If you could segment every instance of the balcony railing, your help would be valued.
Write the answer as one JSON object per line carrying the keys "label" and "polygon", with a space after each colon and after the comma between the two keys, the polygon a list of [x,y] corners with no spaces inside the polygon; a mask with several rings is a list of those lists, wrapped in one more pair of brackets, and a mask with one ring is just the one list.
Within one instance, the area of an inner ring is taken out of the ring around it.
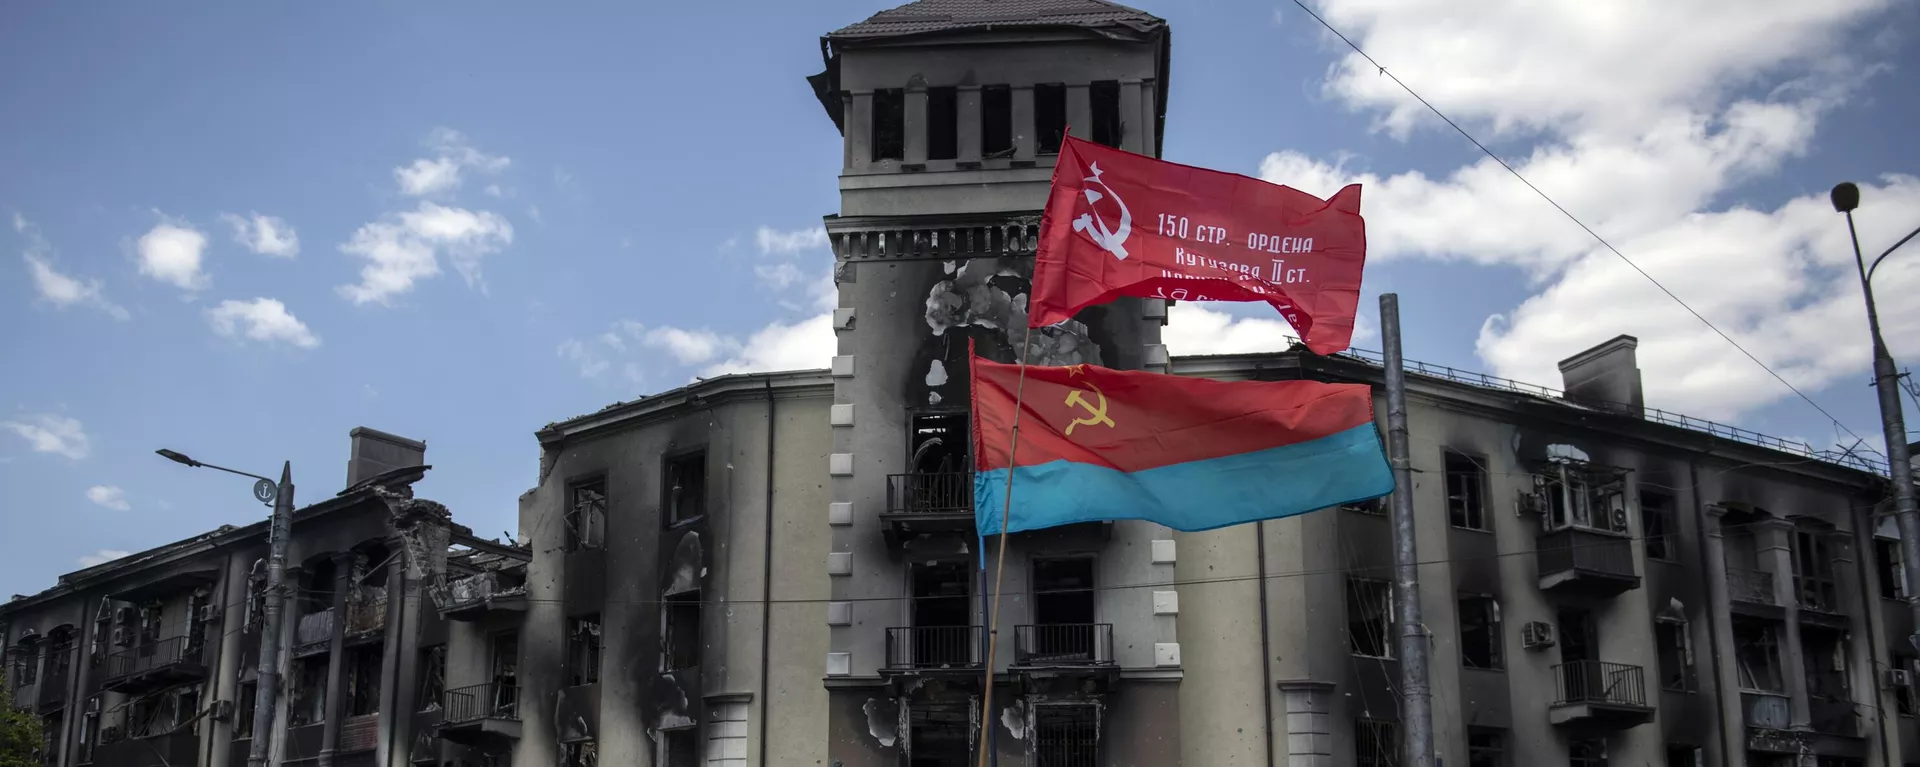
{"label": "balcony railing", "polygon": [[889,475],[889,513],[972,514],[974,501],[973,474],[969,472],[949,473],[919,473]]}
{"label": "balcony railing", "polygon": [[1728,567],[1726,571],[1729,594],[1731,601],[1765,605],[1777,605],[1773,573],[1756,570]]}
{"label": "balcony railing", "polygon": [[1542,579],[1576,580],[1596,575],[1599,580],[1638,581],[1630,538],[1579,528],[1568,528],[1539,535],[1536,542],[1538,575]]}
{"label": "balcony railing", "polygon": [[489,683],[447,690],[443,693],[444,713],[443,722],[450,724],[486,719],[518,720],[518,686],[499,683]]}
{"label": "balcony railing", "polygon": [[295,648],[312,645],[326,645],[331,641],[335,620],[335,613],[332,608],[301,615],[297,621],[294,644]]}
{"label": "balcony railing", "polygon": [[886,647],[887,668],[892,669],[976,669],[981,668],[983,626],[926,626],[922,627],[894,627],[888,629]]}
{"label": "balcony railing", "polygon": [[1560,664],[1553,667],[1556,689],[1555,705],[1593,704],[1646,707],[1646,692],[1642,667],[1630,665],[1590,660],[1582,660]]}
{"label": "balcony railing", "polygon": [[345,630],[346,635],[363,635],[381,631],[385,628],[387,609],[387,598],[383,595],[364,598],[357,598],[349,600],[347,608],[347,619]]}
{"label": "balcony railing", "polygon": [[1803,609],[1826,613],[1843,613],[1840,603],[1837,582],[1831,579],[1807,576],[1795,576],[1799,606]]}
{"label": "balcony railing", "polygon": [[1066,666],[1096,666],[1113,664],[1112,624],[1050,624],[1046,625],[1021,625],[1015,627],[1015,665],[1025,667]]}
{"label": "balcony railing", "polygon": [[1787,704],[1787,696],[1771,692],[1741,692],[1740,697],[1740,709],[1746,713],[1747,727],[1761,727],[1771,730],[1784,730],[1793,724],[1793,709]]}
{"label": "balcony railing", "polygon": [[148,643],[110,655],[107,660],[107,676],[110,681],[151,672],[175,669],[186,670],[203,668],[202,648],[189,637],[180,636]]}

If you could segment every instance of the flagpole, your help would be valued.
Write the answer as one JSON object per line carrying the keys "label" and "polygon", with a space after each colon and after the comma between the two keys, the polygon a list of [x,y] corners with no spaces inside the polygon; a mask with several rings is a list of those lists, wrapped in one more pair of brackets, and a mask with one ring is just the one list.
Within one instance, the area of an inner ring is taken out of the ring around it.
{"label": "flagpole", "polygon": [[1405,732],[1402,763],[1408,767],[1432,767],[1431,690],[1428,674],[1428,639],[1421,614],[1412,495],[1412,486],[1404,374],[1397,293],[1386,293],[1379,296],[1387,404],[1388,454],[1396,486],[1391,498],[1396,586],[1394,592],[1396,619],[1398,623],[1402,700],[1401,720]]}
{"label": "flagpole", "polygon": [[994,683],[994,659],[997,653],[997,626],[1000,604],[1000,594],[1006,556],[1014,470],[1018,445],[1019,425],[1023,408],[1024,384],[1033,328],[1027,328],[1023,338],[1013,420],[1011,428],[1007,478],[1000,521],[998,551],[993,584],[990,619],[987,627],[988,635],[987,655],[984,659],[984,688],[980,715],[981,727],[978,750],[978,766],[985,767],[989,764],[988,735],[992,731],[994,718],[991,713]]}

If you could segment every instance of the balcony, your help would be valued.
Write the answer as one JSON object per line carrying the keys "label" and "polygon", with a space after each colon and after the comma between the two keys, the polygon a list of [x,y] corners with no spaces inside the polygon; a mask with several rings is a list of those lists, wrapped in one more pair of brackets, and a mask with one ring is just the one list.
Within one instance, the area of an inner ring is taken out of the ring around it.
{"label": "balcony", "polygon": [[518,713],[518,686],[505,684],[491,683],[447,690],[443,694],[442,718],[436,732],[448,741],[463,745],[479,747],[503,747],[520,737],[521,725]]}
{"label": "balcony", "polygon": [[1743,691],[1741,695],[1744,720],[1746,727],[1776,730],[1786,730],[1791,726],[1790,700],[1785,694],[1753,691]]}
{"label": "balcony", "polygon": [[1797,615],[1802,623],[1842,630],[1849,629],[1849,620],[1842,602],[1838,584],[1834,579],[1801,575],[1794,575],[1799,610]]}
{"label": "balcony", "polygon": [[1769,572],[1730,567],[1725,570],[1731,611],[1737,614],[1776,620],[1783,618],[1785,613],[1776,596],[1774,575]]}
{"label": "balcony", "polygon": [[69,669],[56,666],[48,669],[39,678],[36,691],[37,695],[37,712],[44,714],[64,709],[68,695],[69,677]]}
{"label": "balcony", "polygon": [[1537,539],[1537,566],[1540,589],[1545,592],[1584,597],[1611,597],[1640,586],[1640,579],[1636,571],[1630,538],[1582,528],[1568,528],[1539,535]]}
{"label": "balcony", "polygon": [[111,654],[107,658],[103,690],[134,695],[174,684],[203,680],[207,677],[203,648],[185,636],[156,641]]}
{"label": "balcony", "polygon": [[973,510],[974,489],[972,472],[949,473],[914,473],[888,475],[888,507],[880,516],[888,546],[897,548],[920,536],[955,534],[970,536],[977,530]]}
{"label": "balcony", "polygon": [[[1018,674],[1030,694],[1047,694],[1051,692],[1103,692],[1118,680],[1119,670],[1113,655],[1112,624],[1045,624],[1016,626],[1014,632],[1015,657],[1010,670]],[[1083,686],[1090,681],[1095,685],[1091,690]]]}
{"label": "balcony", "polygon": [[352,597],[347,604],[345,634],[348,643],[378,637],[385,629],[388,603],[384,594]]}
{"label": "balcony", "polygon": [[149,767],[155,765],[193,765],[198,759],[199,737],[191,728],[163,734],[141,737],[131,737],[114,728],[108,728],[101,733],[101,741],[93,750],[91,764],[95,767]]}
{"label": "balcony", "polygon": [[1583,659],[1553,666],[1556,688],[1554,701],[1549,708],[1549,719],[1552,724],[1591,733],[1620,731],[1652,721],[1654,710],[1647,702],[1643,668],[1636,666]]}
{"label": "balcony", "polygon": [[302,614],[296,624],[295,637],[292,646],[292,656],[303,657],[329,652],[336,618],[333,608]]}
{"label": "balcony", "polygon": [[977,676],[983,669],[984,629],[980,626],[924,626],[920,627],[893,627],[887,629],[885,673],[958,672]]}
{"label": "balcony", "polygon": [[499,572],[485,571],[467,577],[455,580],[443,587],[432,587],[430,592],[443,618],[468,622],[483,619],[490,611],[521,612],[526,611],[526,589],[524,584],[508,586]]}
{"label": "balcony", "polygon": [[1817,733],[1847,737],[1861,737],[1855,702],[1840,696],[1810,695],[1809,703],[1810,725],[1812,730]]}

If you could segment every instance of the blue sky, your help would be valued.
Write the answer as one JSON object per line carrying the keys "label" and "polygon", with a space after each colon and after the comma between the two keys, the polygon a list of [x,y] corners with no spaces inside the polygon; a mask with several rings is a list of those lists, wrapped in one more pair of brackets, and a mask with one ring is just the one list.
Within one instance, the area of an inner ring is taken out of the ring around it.
{"label": "blue sky", "polygon": [[[342,488],[349,428],[360,424],[426,440],[435,470],[421,488],[484,536],[515,529],[516,497],[535,482],[539,426],[717,371],[822,364],[827,254],[816,225],[837,207],[838,136],[802,79],[820,69],[818,35],[886,7],[841,1],[638,8],[623,4],[7,4],[0,15],[0,333],[0,484],[9,489],[0,544],[0,593],[36,591],[100,552],[133,551],[262,515],[244,481],[159,460],[160,446],[263,474],[291,459],[303,504]],[[1317,6],[1384,64],[1465,125],[1864,437],[1876,429],[1857,294],[1847,292],[1840,221],[1813,205],[1837,179],[1867,184],[1862,237],[1883,245],[1920,222],[1920,147],[1909,138],[1920,107],[1901,86],[1920,65],[1915,8],[1886,1],[1621,3],[1598,25],[1590,3],[1410,1],[1386,12],[1358,0],[1329,0]],[[1622,331],[1638,334],[1652,402],[1829,447],[1837,428],[1588,241],[1443,126],[1421,115],[1293,6],[1249,2],[1141,3],[1175,30],[1166,157],[1309,188],[1363,180],[1375,245],[1366,293],[1400,292],[1410,357],[1557,385],[1551,362]],[[1181,305],[1168,336],[1176,354],[1278,348],[1284,328],[1254,307]],[[1897,354],[1920,355],[1920,270],[1898,265],[1879,277]]]}

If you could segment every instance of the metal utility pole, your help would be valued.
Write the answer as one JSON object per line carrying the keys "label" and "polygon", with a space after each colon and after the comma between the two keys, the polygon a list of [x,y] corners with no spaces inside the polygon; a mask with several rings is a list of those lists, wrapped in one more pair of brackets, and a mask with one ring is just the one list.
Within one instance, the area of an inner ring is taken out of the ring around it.
{"label": "metal utility pole", "polygon": [[1872,273],[1887,256],[1920,233],[1920,228],[1905,236],[1868,264],[1861,251],[1852,213],[1859,205],[1860,193],[1855,183],[1843,182],[1832,189],[1830,198],[1835,210],[1846,215],[1866,307],[1873,349],[1874,382],[1877,389],[1901,543],[1901,555],[1904,566],[1906,598],[1917,632],[1909,636],[1909,644],[1920,651],[1920,513],[1916,513],[1916,502],[1911,461],[1899,392],[1899,374],[1882,335],[1871,283]]}
{"label": "metal utility pole", "polygon": [[1401,685],[1402,763],[1410,767],[1434,767],[1431,718],[1431,691],[1428,669],[1428,639],[1421,615],[1408,437],[1408,423],[1397,294],[1387,293],[1380,296],[1381,327],[1387,401],[1388,453],[1396,487],[1390,498],[1395,550],[1395,615],[1399,630]]}
{"label": "metal utility pole", "polygon": [[290,462],[284,462],[281,478],[277,483],[265,477],[198,461],[176,451],[163,449],[155,451],[163,457],[187,466],[209,468],[256,479],[254,494],[255,500],[271,504],[273,511],[269,520],[269,551],[263,597],[262,621],[253,723],[247,767],[266,767],[270,759],[274,713],[279,692],[280,641],[285,591],[283,582],[293,506],[294,486],[291,481]]}

